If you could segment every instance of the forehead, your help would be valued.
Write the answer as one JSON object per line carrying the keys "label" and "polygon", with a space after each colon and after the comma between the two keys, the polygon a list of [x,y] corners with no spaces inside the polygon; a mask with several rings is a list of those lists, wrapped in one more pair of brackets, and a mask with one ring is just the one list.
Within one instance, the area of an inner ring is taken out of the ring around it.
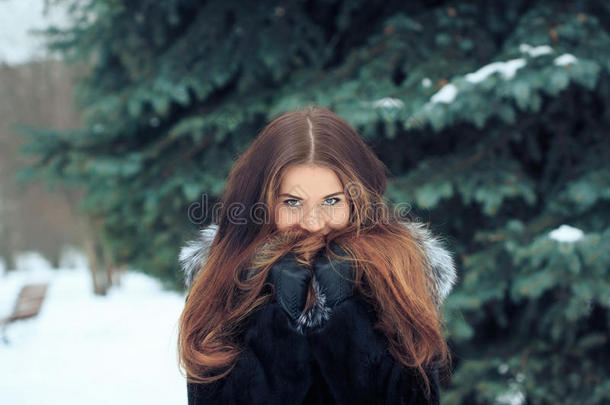
{"label": "forehead", "polygon": [[280,187],[280,193],[289,193],[304,198],[314,198],[327,195],[335,192],[342,191],[342,185],[340,180],[333,170],[323,166],[305,165],[297,165],[286,168]]}

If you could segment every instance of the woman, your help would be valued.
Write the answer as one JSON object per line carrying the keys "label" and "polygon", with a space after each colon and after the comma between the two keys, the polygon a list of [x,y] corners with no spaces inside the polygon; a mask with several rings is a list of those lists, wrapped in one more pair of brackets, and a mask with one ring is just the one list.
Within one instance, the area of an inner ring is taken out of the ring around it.
{"label": "woman", "polygon": [[414,404],[439,403],[439,370],[449,369],[450,354],[442,333],[442,303],[456,281],[453,257],[422,224],[404,220],[383,201],[388,171],[354,129],[327,108],[315,106],[283,114],[268,124],[232,168],[227,180],[218,222],[201,231],[201,238],[183,247],[180,257],[188,291],[185,307],[181,316],[178,339],[180,364],[186,371],[189,404],[355,404]]}

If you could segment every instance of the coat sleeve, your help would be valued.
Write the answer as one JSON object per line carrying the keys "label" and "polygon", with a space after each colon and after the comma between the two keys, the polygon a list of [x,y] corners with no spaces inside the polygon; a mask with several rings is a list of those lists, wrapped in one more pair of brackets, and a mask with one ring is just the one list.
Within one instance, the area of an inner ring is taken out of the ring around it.
{"label": "coat sleeve", "polygon": [[288,317],[276,301],[272,300],[254,313],[248,323],[243,336],[243,349],[233,370],[224,378],[208,384],[187,383],[188,405],[219,404],[274,404],[301,403],[305,397],[312,381],[310,366],[311,359],[305,336],[296,330]]}
{"label": "coat sleeve", "polygon": [[338,304],[333,310],[327,322],[320,326],[308,331],[307,336],[313,357],[338,404],[403,404],[407,405],[424,404],[439,404],[439,386],[438,371],[436,367],[431,367],[427,373],[429,378],[431,394],[429,398],[425,396],[425,387],[416,369],[409,369],[394,359],[388,349],[387,339],[382,332],[373,328],[376,318],[373,309],[361,298],[354,296]]}

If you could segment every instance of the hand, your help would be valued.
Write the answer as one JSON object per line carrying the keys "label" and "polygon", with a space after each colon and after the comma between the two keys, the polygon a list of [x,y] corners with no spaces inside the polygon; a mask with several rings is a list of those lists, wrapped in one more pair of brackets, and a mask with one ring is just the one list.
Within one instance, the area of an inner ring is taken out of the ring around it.
{"label": "hand", "polygon": [[[326,298],[326,302],[331,308],[353,295],[355,290],[353,281],[355,276],[354,266],[350,261],[333,258],[330,261],[325,251],[314,260],[314,275],[318,282]],[[346,252],[335,243],[331,241],[330,249],[339,255],[349,257]]]}
{"label": "hand", "polygon": [[306,301],[309,283],[312,275],[310,270],[305,266],[297,262],[293,253],[289,252],[272,265],[270,272],[270,279],[274,286],[276,299],[290,318],[294,321],[300,316],[305,305]]}

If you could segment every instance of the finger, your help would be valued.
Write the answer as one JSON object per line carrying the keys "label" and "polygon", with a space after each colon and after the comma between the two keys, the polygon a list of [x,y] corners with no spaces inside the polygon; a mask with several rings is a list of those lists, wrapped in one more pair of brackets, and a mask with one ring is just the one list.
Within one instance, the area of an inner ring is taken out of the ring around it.
{"label": "finger", "polygon": [[[322,291],[325,295],[329,305],[333,306],[354,294],[354,285],[353,281],[355,276],[355,272],[351,261],[342,259],[331,258],[327,252],[323,252],[322,256],[314,263],[314,273],[320,284]],[[346,256],[344,251],[336,245],[331,247],[331,250],[339,255]]]}
{"label": "finger", "polygon": [[[334,258],[330,258],[325,251],[314,263],[314,272],[317,276],[321,276],[325,278],[339,278],[348,281],[353,281],[355,274],[355,272],[351,261],[343,259]],[[344,257],[345,253],[339,253]]]}
{"label": "finger", "polygon": [[272,270],[273,281],[275,288],[276,299],[282,306],[291,318],[296,319],[300,314],[305,305],[309,281],[312,275],[308,268],[298,263],[293,254],[288,254],[273,265]]}

